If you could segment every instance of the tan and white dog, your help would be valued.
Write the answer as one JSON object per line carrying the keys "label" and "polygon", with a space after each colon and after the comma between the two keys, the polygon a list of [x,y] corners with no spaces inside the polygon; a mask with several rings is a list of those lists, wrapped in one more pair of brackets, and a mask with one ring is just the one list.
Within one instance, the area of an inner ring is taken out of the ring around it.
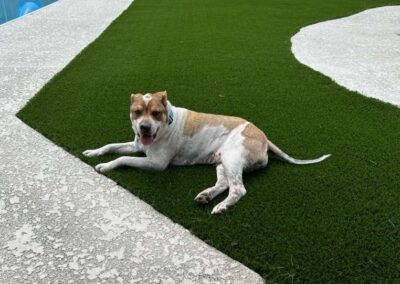
{"label": "tan and white dog", "polygon": [[213,208],[212,214],[222,213],[235,204],[246,192],[242,178],[243,171],[250,171],[267,166],[269,151],[282,160],[294,164],[310,164],[322,161],[331,155],[326,155],[314,160],[300,160],[290,157],[269,141],[263,132],[251,123],[241,118],[195,112],[174,106],[168,101],[166,92],[159,92],[151,94],[131,94],[130,116],[135,137],[134,142],[109,144],[97,149],[83,151],[84,155],[90,157],[113,153],[122,154],[145,153],[146,157],[123,156],[107,163],[98,164],[95,169],[101,173],[123,166],[134,167],[152,170],[163,170],[170,164],[177,165],[216,164],[217,180],[215,186],[205,189],[196,196],[195,201],[202,203],[207,203],[229,188],[229,193],[227,198]]}

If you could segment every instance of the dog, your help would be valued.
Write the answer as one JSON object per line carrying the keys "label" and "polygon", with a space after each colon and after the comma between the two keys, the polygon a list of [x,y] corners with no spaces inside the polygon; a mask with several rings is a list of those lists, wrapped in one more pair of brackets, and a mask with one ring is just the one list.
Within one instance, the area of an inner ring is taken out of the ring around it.
{"label": "dog", "polygon": [[212,214],[221,214],[238,202],[246,193],[242,176],[244,171],[251,171],[265,167],[268,162],[269,153],[273,153],[279,159],[289,163],[302,165],[317,163],[327,159],[331,155],[325,155],[317,159],[309,160],[301,160],[290,157],[270,141],[261,130],[251,123],[242,118],[196,112],[183,108],[173,106],[167,98],[167,91],[143,94],[139,93],[131,95],[130,116],[135,137],[133,142],[109,144],[97,149],[84,151],[83,156],[92,157],[113,153],[127,155],[139,152],[145,153],[146,157],[123,156],[109,162],[99,164],[94,168],[99,172],[103,173],[122,166],[132,167],[151,170],[165,170],[169,164],[178,165],[211,164],[216,165],[217,180],[215,185],[202,191],[195,197],[195,201],[205,204],[229,188],[228,196],[213,208]]}

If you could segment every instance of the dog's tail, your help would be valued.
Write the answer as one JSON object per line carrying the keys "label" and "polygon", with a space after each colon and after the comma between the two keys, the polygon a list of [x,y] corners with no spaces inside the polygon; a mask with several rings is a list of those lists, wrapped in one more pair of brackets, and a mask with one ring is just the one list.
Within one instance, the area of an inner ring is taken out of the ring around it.
{"label": "dog's tail", "polygon": [[332,154],[325,155],[320,157],[320,158],[308,160],[302,160],[296,159],[292,157],[285,153],[270,141],[268,139],[268,151],[270,151],[275,154],[277,158],[285,162],[287,162],[293,164],[302,165],[318,163],[330,157],[331,155]]}

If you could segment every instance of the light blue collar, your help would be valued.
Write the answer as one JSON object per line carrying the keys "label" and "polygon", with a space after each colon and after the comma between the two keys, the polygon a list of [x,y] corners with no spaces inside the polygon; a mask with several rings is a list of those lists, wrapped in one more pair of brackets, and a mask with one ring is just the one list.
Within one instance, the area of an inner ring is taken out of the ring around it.
{"label": "light blue collar", "polygon": [[168,118],[168,123],[170,126],[173,122],[174,118],[174,115],[172,109],[169,113]]}
{"label": "light blue collar", "polygon": [[170,103],[170,102],[167,103],[168,115],[168,125],[171,125],[172,124],[174,119],[174,115],[173,111],[172,106]]}

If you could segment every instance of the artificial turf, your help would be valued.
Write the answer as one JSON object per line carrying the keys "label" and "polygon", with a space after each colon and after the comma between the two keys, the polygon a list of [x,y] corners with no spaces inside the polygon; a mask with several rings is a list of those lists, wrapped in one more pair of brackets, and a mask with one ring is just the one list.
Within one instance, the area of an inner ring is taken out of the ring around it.
{"label": "artificial turf", "polygon": [[116,157],[87,158],[80,155],[83,150],[98,147],[111,142],[133,140],[129,117],[129,99],[132,92],[168,90],[170,100],[176,105],[199,111],[240,116],[253,122],[262,129],[273,142],[293,156],[301,158],[311,158],[328,153],[334,154],[328,161],[312,166],[295,166],[272,161],[266,169],[245,176],[247,195],[232,209],[222,216],[211,216],[210,211],[227,193],[205,206],[198,206],[193,200],[197,193],[215,183],[215,170],[212,166],[170,167],[165,171],[156,173],[135,169],[117,169],[107,175],[161,212],[190,230],[206,242],[258,272],[269,282],[306,282],[311,283],[400,281],[400,185],[399,181],[400,139],[400,110],[395,107],[351,92],[337,85],[328,78],[298,63],[291,52],[290,38],[303,26],[352,14],[368,8],[400,2],[372,0],[365,1],[351,0],[330,1],[308,0],[136,0],[95,42],[90,45],[40,91],[18,115],[25,122],[90,165],[109,160]]}

